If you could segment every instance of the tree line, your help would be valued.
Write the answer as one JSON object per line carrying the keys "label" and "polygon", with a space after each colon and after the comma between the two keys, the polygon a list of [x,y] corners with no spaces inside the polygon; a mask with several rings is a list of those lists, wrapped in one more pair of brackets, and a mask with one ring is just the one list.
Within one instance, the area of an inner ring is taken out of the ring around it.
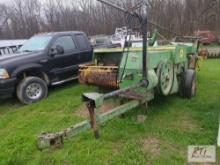
{"label": "tree line", "polygon": [[[114,33],[115,28],[126,25],[126,18],[124,14],[116,10],[103,5],[93,0],[43,0],[45,1],[37,0],[12,0],[12,3],[2,4],[0,2],[0,39],[13,39],[28,38],[36,33],[56,31],[67,31],[78,30],[86,32],[88,35],[105,34],[110,34]],[[220,31],[220,8],[220,0],[145,0],[147,7],[147,12],[149,19],[174,32],[184,35],[192,35],[195,30],[204,30],[208,29],[219,35]],[[107,0],[117,4],[127,9],[136,4],[137,0]],[[150,26],[151,30],[156,27]],[[167,34],[167,31],[163,32]]]}

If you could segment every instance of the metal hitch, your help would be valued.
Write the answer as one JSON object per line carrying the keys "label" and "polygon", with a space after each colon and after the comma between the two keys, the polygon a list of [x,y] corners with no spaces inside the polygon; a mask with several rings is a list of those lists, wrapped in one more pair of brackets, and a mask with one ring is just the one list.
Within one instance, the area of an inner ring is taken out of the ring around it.
{"label": "metal hitch", "polygon": [[[54,148],[61,147],[63,144],[64,138],[74,136],[82,132],[91,128],[92,128],[94,132],[95,138],[99,138],[100,136],[98,129],[98,125],[103,123],[130,110],[141,105],[146,103],[154,98],[154,96],[153,92],[149,92],[144,95],[142,95],[132,94],[135,96],[131,97],[132,90],[134,90],[138,88],[146,87],[147,83],[148,82],[144,81],[140,83],[124,89],[115,91],[104,95],[103,94],[95,93],[85,93],[82,95],[82,99],[86,104],[87,108],[89,112],[90,119],[77,124],[60,132],[54,133],[42,133],[42,134],[38,136],[37,141],[38,149],[42,150],[43,149],[51,147],[56,147]],[[135,99],[129,101],[124,104],[123,104],[104,113],[100,113],[100,108],[103,104],[105,100],[115,96],[130,99]]]}
{"label": "metal hitch", "polygon": [[38,135],[37,145],[39,150],[41,150],[45,148],[50,148],[48,147],[54,146],[56,148],[61,147],[63,145],[63,141],[64,135],[63,133],[59,134],[61,133],[52,134],[54,133],[49,134],[51,133],[42,133],[39,137]]}

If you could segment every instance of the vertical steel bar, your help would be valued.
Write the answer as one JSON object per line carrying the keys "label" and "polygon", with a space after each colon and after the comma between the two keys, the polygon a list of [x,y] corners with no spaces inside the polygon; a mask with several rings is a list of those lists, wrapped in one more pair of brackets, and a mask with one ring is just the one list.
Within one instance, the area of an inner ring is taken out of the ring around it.
{"label": "vertical steel bar", "polygon": [[143,64],[143,74],[142,72],[143,76],[143,79],[146,80],[147,80],[147,71],[148,73],[147,68],[147,16],[144,16],[142,19],[142,26],[141,24],[142,28],[143,42],[143,51],[142,49],[143,53],[142,51],[143,55],[143,62],[142,60]]}

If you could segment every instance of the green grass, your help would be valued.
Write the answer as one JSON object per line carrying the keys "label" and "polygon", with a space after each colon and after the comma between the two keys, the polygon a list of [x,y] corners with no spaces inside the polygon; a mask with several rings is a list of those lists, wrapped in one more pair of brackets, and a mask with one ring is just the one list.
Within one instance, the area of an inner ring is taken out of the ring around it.
{"label": "green grass", "polygon": [[[41,152],[36,149],[36,137],[43,131],[57,131],[63,128],[68,127],[82,120],[82,118],[76,116],[76,109],[81,105],[80,98],[81,93],[87,91],[93,91],[94,88],[82,86],[75,83],[71,83],[58,87],[50,89],[50,94],[47,99],[37,104],[26,106],[22,106],[15,100],[2,101],[0,109],[0,165],[9,165],[68,165],[72,164],[81,165],[101,165],[105,164],[146,165],[165,165],[186,164],[187,160],[187,149],[188,145],[215,145],[218,131],[218,117],[220,109],[220,60],[210,60],[205,62],[198,73],[198,92],[196,97],[191,100],[186,100],[182,99],[178,96],[172,96],[155,100],[149,105],[148,111],[141,107],[125,114],[125,118],[116,118],[102,125],[100,129],[101,136],[101,140],[95,140],[91,131],[88,131],[73,138],[66,139],[63,149],[48,149]],[[146,114],[148,119],[143,124],[137,123],[137,115]],[[220,163],[220,149],[217,153],[218,160]]]}

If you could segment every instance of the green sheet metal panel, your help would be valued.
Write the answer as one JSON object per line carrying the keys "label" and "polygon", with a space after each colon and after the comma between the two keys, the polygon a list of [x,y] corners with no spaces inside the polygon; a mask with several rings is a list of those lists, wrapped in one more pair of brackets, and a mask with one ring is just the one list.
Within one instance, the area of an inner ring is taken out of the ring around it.
{"label": "green sheet metal panel", "polygon": [[176,64],[181,63],[187,61],[186,59],[188,54],[192,54],[194,53],[194,49],[193,46],[181,45],[177,45],[175,51],[174,55],[173,53],[174,63]]}
{"label": "green sheet metal panel", "polygon": [[[127,54],[128,53],[124,53],[119,67],[118,82],[120,82],[120,88],[121,88],[135,84],[137,84],[142,78],[142,52],[140,51],[132,51]],[[154,69],[156,69],[160,63],[162,61],[166,59],[171,59],[172,57],[173,52],[172,50],[156,51],[152,51],[152,50],[148,52],[148,69],[150,73],[154,71]],[[154,76],[152,76],[152,82],[154,82]],[[152,74],[147,73],[150,75]]]}
{"label": "green sheet metal panel", "polygon": [[[142,71],[142,52],[138,52],[132,51],[127,54],[128,53],[124,53],[124,54],[121,61],[119,69],[119,72],[123,72],[124,69],[126,71],[124,72],[129,72],[133,70],[135,70],[135,72],[141,73]],[[148,54],[148,60],[147,58],[148,67],[149,71],[151,69],[155,69],[159,64],[162,60],[167,59],[171,59],[172,57],[173,51],[165,50],[167,51],[149,51]]]}
{"label": "green sheet metal panel", "polygon": [[[97,54],[102,53],[100,54],[105,53],[110,53],[110,52],[112,53],[123,52],[123,48],[98,48],[94,50],[94,53]],[[176,45],[175,47],[175,45],[167,45],[169,46],[164,46],[152,47],[148,47],[148,51],[156,51],[171,50],[175,50]],[[129,51],[142,52],[142,48],[125,48],[124,50],[125,52]]]}

